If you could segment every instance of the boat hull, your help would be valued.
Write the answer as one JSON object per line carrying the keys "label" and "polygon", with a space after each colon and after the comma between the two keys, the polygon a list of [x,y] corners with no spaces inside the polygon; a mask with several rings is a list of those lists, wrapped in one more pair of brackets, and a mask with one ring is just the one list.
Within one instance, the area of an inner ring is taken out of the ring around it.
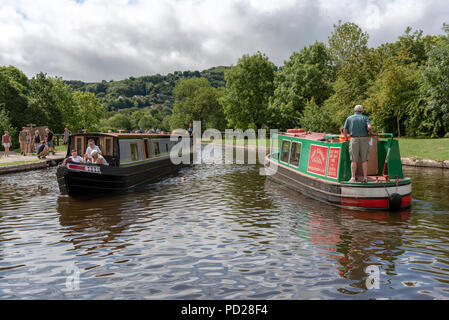
{"label": "boat hull", "polygon": [[[313,177],[291,169],[278,163],[276,163],[267,156],[265,163],[269,173],[268,178],[289,188],[312,198],[340,206],[350,208],[382,210],[400,210],[405,209],[411,206],[411,182],[399,185],[387,185],[380,183],[375,185],[358,183],[356,184],[349,184],[333,182]],[[272,169],[277,166],[277,170]]]}
{"label": "boat hull", "polygon": [[90,165],[68,163],[67,166],[61,165],[57,168],[57,179],[61,194],[75,195],[90,194],[88,195],[103,194],[125,191],[142,184],[157,181],[166,176],[179,170],[182,165],[174,165],[169,158],[144,163],[125,167],[94,166]]}

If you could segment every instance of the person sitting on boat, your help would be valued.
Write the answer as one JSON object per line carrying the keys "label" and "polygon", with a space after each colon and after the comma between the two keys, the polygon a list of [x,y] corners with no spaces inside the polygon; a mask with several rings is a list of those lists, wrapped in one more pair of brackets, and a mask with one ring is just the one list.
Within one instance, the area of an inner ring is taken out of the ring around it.
{"label": "person sitting on boat", "polygon": [[351,178],[349,182],[356,182],[356,178],[357,164],[359,157],[362,162],[363,176],[363,183],[367,182],[368,163],[369,155],[369,137],[372,133],[372,127],[368,116],[362,114],[363,112],[363,105],[356,105],[354,108],[354,114],[347,118],[344,127],[345,131],[344,132],[345,140],[348,140],[348,133],[350,134],[351,138],[349,145],[349,151],[351,163]]}
{"label": "person sitting on boat", "polygon": [[84,157],[86,161],[88,160],[92,160],[92,154],[91,156],[92,151],[97,151],[100,155],[101,153],[101,151],[98,146],[95,145],[95,143],[94,139],[89,139],[88,142],[88,146],[85,153]]}
{"label": "person sitting on boat", "polygon": [[104,165],[108,166],[108,164],[106,160],[104,158],[97,150],[93,150],[91,153],[92,160],[91,161],[92,163],[97,164]]}
{"label": "person sitting on boat", "polygon": [[84,162],[83,158],[78,155],[77,150],[72,150],[71,153],[71,157],[68,158],[70,162],[78,163],[82,163]]}

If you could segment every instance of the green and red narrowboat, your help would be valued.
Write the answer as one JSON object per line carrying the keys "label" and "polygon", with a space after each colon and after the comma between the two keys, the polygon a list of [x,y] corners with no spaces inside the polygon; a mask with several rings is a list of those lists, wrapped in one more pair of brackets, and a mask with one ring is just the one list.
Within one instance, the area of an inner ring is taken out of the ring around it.
{"label": "green and red narrowboat", "polygon": [[[365,209],[390,210],[400,210],[411,206],[411,180],[403,175],[398,141],[394,139],[392,134],[381,134],[373,137],[368,164],[368,182],[364,183],[360,182],[350,183],[351,173],[349,151],[349,142],[336,135],[322,133],[306,132],[302,129],[291,129],[284,133],[280,133],[272,137],[272,143],[270,152],[266,157],[265,165],[269,173],[268,178],[311,197],[344,207]],[[358,164],[357,181],[362,181],[361,163]]]}

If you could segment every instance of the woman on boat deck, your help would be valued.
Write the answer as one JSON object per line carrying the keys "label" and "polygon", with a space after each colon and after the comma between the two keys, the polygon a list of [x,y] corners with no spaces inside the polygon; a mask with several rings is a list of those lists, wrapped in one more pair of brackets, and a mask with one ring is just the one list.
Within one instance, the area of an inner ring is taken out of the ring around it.
{"label": "woman on boat deck", "polygon": [[91,162],[95,164],[99,164],[108,166],[108,164],[106,160],[104,158],[97,150],[93,150],[91,153],[91,158],[92,158]]}
{"label": "woman on boat deck", "polygon": [[359,157],[362,162],[363,176],[363,183],[367,182],[368,163],[369,155],[369,135],[372,135],[372,128],[368,116],[361,114],[363,113],[363,109],[362,105],[356,105],[354,108],[354,114],[347,118],[344,127],[345,140],[347,140],[348,131],[351,137],[349,144],[349,151],[351,163],[351,178],[348,182],[356,182],[356,178],[357,164]]}

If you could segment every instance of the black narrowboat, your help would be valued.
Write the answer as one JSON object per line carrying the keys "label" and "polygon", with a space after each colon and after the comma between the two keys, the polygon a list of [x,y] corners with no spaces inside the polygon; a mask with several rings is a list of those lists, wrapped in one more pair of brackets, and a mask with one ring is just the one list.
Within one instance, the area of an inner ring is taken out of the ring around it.
{"label": "black narrowboat", "polygon": [[[170,151],[178,141],[171,141],[169,134],[111,133],[81,133],[71,135],[68,144],[67,159],[69,159],[71,150],[76,150],[80,156],[84,156],[89,140],[93,139],[100,150],[108,165],[101,165],[89,163],[75,163],[67,160],[57,168],[57,179],[61,194],[75,195],[80,194],[87,194],[91,195],[125,191],[142,184],[155,181],[179,169],[181,165],[173,164],[170,158]],[[189,157],[191,160],[192,150],[189,150]],[[178,135],[178,140],[182,137]]]}

